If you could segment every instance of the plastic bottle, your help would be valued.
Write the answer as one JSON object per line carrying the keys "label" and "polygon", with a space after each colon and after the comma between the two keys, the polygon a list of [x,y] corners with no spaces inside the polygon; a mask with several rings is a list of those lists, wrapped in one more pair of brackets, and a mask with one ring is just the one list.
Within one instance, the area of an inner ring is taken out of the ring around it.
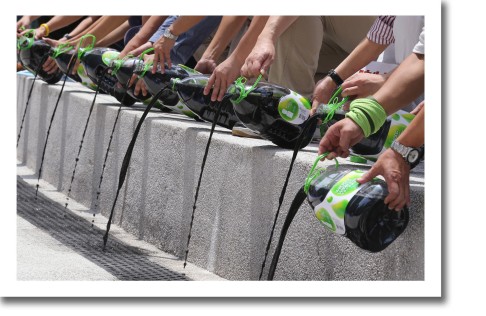
{"label": "plastic bottle", "polygon": [[350,159],[352,162],[365,163],[368,161],[376,161],[381,154],[382,153],[391,146],[392,142],[400,135],[411,122],[415,116],[415,115],[405,111],[400,110],[395,113],[389,116],[388,119],[391,123],[385,139],[382,146],[380,151],[376,154],[366,154],[366,150],[365,152],[357,150],[353,147],[351,150]]}
{"label": "plastic bottle", "polygon": [[332,231],[345,236],[362,249],[372,252],[378,252],[383,250],[391,244],[405,229],[409,220],[409,213],[406,207],[400,211],[391,210],[383,203],[388,193],[386,182],[377,177],[361,186],[356,180],[363,175],[364,171],[352,169],[336,168],[331,167],[319,175],[315,176],[310,183],[307,193],[307,199],[314,211],[315,215],[323,225]]}
{"label": "plastic bottle", "polygon": [[236,99],[232,96],[231,101],[234,106],[234,111],[239,120],[248,128],[259,133],[263,137],[271,141],[280,147],[290,149],[294,149],[298,140],[299,136],[308,123],[312,125],[306,129],[305,134],[301,143],[300,148],[306,147],[312,139],[317,124],[317,120],[308,121],[310,116],[311,104],[305,97],[287,88],[282,87],[275,84],[263,82],[259,82],[253,87],[246,85],[242,87],[241,85],[231,86],[228,90],[233,92],[236,96],[240,95],[241,90],[251,91],[244,98]]}
{"label": "plastic bottle", "polygon": [[152,64],[148,63],[139,63],[133,73],[136,74],[143,80],[149,92],[154,95],[162,89],[167,88],[162,94],[159,99],[162,103],[165,106],[177,113],[183,114],[196,120],[200,120],[199,116],[196,114],[179,99],[179,95],[171,88],[171,79],[182,79],[194,74],[200,74],[196,71],[183,65],[173,65],[169,69],[166,64],[165,66],[163,75],[160,70],[160,66],[157,66],[157,70],[155,74],[151,73]]}
{"label": "plastic bottle", "polygon": [[126,106],[131,106],[137,101],[126,93],[126,89],[122,86],[118,84],[117,78],[108,73],[108,70],[112,60],[118,58],[119,52],[113,49],[107,48],[94,48],[94,49],[84,52],[80,55],[80,60],[88,76],[93,82],[94,84],[99,85],[102,91],[113,96],[122,104]]}
{"label": "plastic bottle", "polygon": [[292,221],[303,202],[307,199],[317,219],[327,228],[332,231],[348,238],[359,247],[370,252],[379,252],[386,248],[403,233],[409,223],[409,213],[406,207],[400,211],[390,210],[383,202],[388,193],[385,181],[375,178],[361,186],[356,180],[362,176],[364,172],[360,170],[338,167],[337,162],[335,168],[330,167],[325,170],[314,171],[317,164],[326,154],[317,157],[304,186],[297,193],[292,202],[284,222],[268,274],[268,280],[273,280],[274,275],[286,235]]}
{"label": "plastic bottle", "polygon": [[63,73],[72,79],[93,90],[96,90],[97,86],[87,75],[83,65],[80,63],[74,75],[72,72],[68,72],[69,63],[73,58],[77,58],[77,50],[69,46],[60,45],[60,46],[51,49],[51,56],[54,60],[61,71]]}
{"label": "plastic bottle", "polygon": [[51,49],[51,48],[44,40],[34,40],[34,29],[21,36],[17,41],[17,55],[18,59],[24,67],[34,74],[38,71],[38,75],[41,79],[49,84],[55,84],[62,78],[63,74],[60,70],[58,70],[52,74],[49,74],[42,69],[42,64],[46,61]]}

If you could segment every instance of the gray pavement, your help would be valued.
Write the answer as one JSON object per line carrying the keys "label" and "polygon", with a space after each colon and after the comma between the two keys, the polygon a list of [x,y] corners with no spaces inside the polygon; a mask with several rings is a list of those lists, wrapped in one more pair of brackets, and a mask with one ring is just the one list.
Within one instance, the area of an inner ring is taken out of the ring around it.
{"label": "gray pavement", "polygon": [[[75,281],[118,280],[118,278],[99,265],[91,261],[78,250],[66,244],[50,230],[41,229],[18,215],[17,220],[17,280],[22,281]],[[158,270],[166,269],[178,275],[184,275],[187,279],[196,281],[203,280],[215,281],[224,279],[189,263],[184,270],[183,263],[179,258],[162,251],[113,225],[111,232],[111,240],[115,239],[128,247],[140,250],[145,261],[151,262],[153,267]],[[41,179],[39,192],[59,206],[63,206],[66,199],[65,195],[55,190],[53,186]],[[86,221],[86,229],[90,227],[93,216],[89,210],[71,198],[67,212],[81,218],[82,221]],[[16,173],[34,190],[37,181],[31,169],[19,166]],[[97,215],[93,225],[104,230],[108,219],[103,216]],[[65,234],[69,234],[72,227],[66,226]],[[138,266],[131,264],[130,269],[137,270]],[[136,262],[132,260],[126,263]],[[77,233],[73,230],[73,234]]]}
{"label": "gray pavement", "polygon": [[17,217],[17,279],[24,281],[53,281],[57,280],[74,281],[116,280],[117,278],[55,239],[45,232],[30,223],[21,217]]}

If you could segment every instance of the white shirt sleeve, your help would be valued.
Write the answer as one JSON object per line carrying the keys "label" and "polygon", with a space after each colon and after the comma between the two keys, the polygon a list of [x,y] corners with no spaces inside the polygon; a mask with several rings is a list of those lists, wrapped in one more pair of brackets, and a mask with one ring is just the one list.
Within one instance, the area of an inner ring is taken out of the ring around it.
{"label": "white shirt sleeve", "polygon": [[413,50],[414,53],[423,54],[424,54],[425,48],[425,27],[424,27],[419,37],[419,41],[415,46]]}

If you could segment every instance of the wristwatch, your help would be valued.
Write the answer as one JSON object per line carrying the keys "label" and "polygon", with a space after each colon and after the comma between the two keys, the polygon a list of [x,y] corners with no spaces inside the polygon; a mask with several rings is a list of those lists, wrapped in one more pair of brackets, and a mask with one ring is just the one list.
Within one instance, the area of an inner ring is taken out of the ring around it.
{"label": "wristwatch", "polygon": [[70,33],[69,35],[68,33],[64,35],[63,38],[66,38],[68,40],[72,38],[70,35]]}
{"label": "wristwatch", "polygon": [[178,37],[178,36],[175,35],[171,33],[170,29],[168,28],[167,28],[164,30],[163,37],[165,37],[172,40],[176,41]]}
{"label": "wristwatch", "polygon": [[394,140],[391,145],[390,148],[402,156],[407,163],[409,164],[411,169],[418,165],[423,156],[424,152],[423,146],[418,148],[410,147],[401,144],[396,140]]}
{"label": "wristwatch", "polygon": [[337,73],[334,69],[331,69],[328,73],[327,75],[331,78],[338,87],[343,83],[343,80]]}

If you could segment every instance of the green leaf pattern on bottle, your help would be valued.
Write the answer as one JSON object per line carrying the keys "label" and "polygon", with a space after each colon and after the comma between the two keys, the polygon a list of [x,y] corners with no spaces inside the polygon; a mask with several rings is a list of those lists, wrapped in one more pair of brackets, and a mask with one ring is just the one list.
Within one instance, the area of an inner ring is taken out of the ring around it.
{"label": "green leaf pattern on bottle", "polygon": [[309,118],[311,106],[308,100],[295,92],[291,92],[291,93],[283,97],[279,100],[278,111],[281,117],[288,122],[296,125],[300,125]]}
{"label": "green leaf pattern on bottle", "polygon": [[120,53],[116,51],[106,51],[106,52],[102,54],[102,60],[105,65],[110,66],[111,61],[117,58]]}
{"label": "green leaf pattern on bottle", "polygon": [[326,227],[339,234],[344,235],[346,231],[345,229],[344,220],[347,206],[349,202],[360,189],[359,184],[356,180],[364,174],[364,171],[358,170],[353,170],[345,175],[336,183],[331,188],[322,202],[315,207],[314,211],[316,216]]}

